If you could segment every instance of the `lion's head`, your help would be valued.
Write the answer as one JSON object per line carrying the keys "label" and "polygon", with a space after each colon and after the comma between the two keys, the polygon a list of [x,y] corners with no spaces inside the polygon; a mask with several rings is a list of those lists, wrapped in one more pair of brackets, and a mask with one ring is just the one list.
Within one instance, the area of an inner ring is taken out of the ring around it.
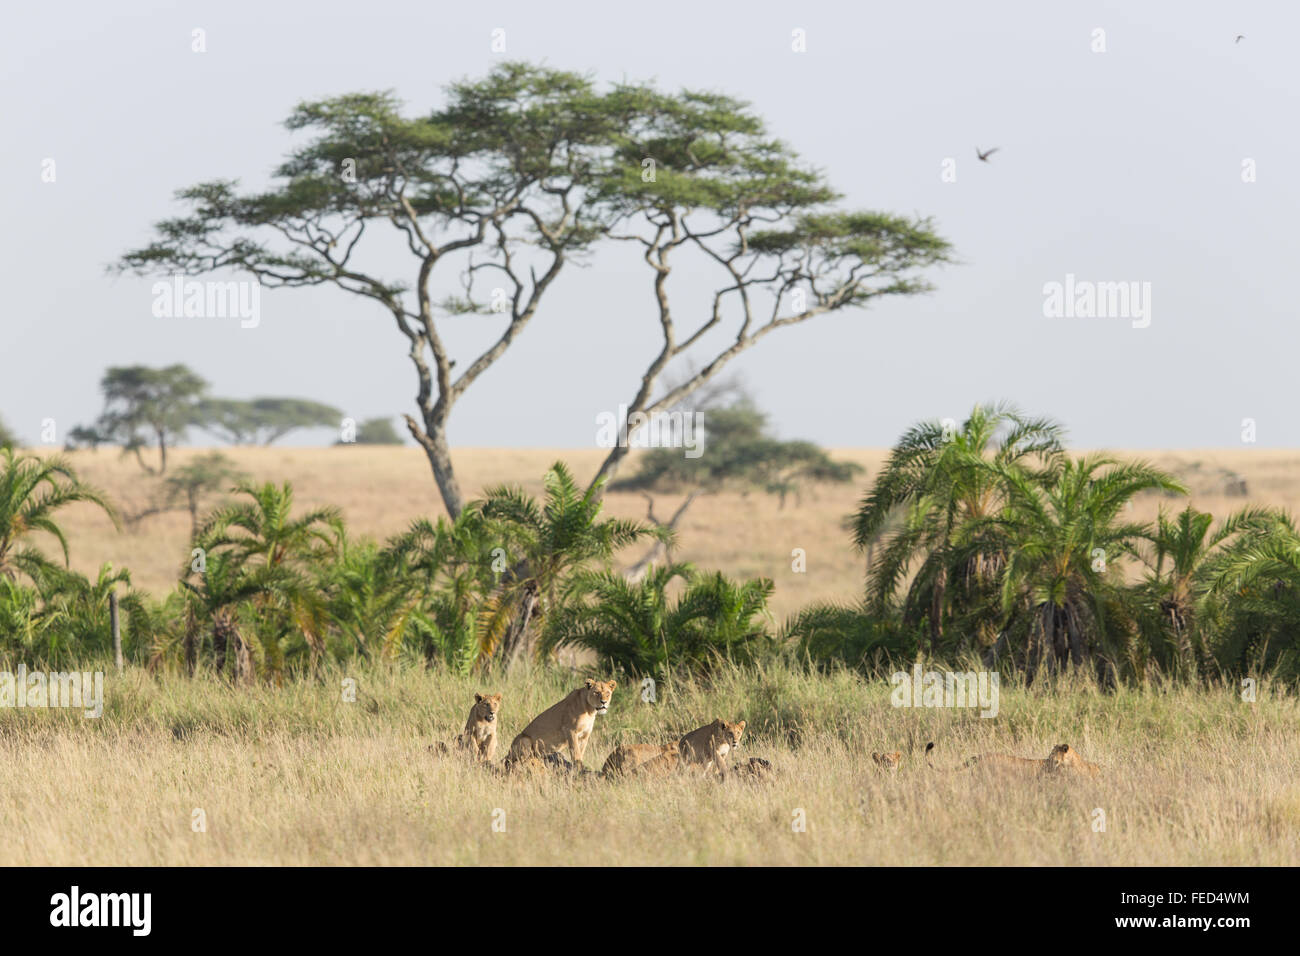
{"label": "lion's head", "polygon": [[612,694],[617,685],[616,681],[612,680],[603,682],[588,678],[585,683],[586,694],[585,698],[587,709],[593,711],[597,714],[603,714],[607,713]]}
{"label": "lion's head", "polygon": [[1047,766],[1051,771],[1070,770],[1092,775],[1097,773],[1098,768],[1085,760],[1068,744],[1062,743],[1055,746],[1047,759]]}
{"label": "lion's head", "polygon": [[715,723],[720,743],[727,744],[732,750],[739,747],[741,738],[747,723],[743,720],[733,724],[729,723],[719,718]]}
{"label": "lion's head", "polygon": [[472,711],[473,718],[477,721],[490,723],[495,722],[501,704],[502,694],[485,695],[476,693],[475,698],[476,702]]}

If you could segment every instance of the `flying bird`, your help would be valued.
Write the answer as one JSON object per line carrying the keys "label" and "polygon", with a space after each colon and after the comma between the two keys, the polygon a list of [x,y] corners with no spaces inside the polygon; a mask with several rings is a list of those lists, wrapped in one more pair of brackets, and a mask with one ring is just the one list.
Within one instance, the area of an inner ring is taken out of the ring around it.
{"label": "flying bird", "polygon": [[980,161],[987,162],[989,161],[989,157],[998,151],[1001,147],[995,147],[986,151],[981,151],[977,146],[976,150],[977,156]]}
{"label": "flying bird", "polygon": [[1234,41],[1234,45],[1238,43],[1242,40],[1245,39],[1245,35],[1237,35]]}

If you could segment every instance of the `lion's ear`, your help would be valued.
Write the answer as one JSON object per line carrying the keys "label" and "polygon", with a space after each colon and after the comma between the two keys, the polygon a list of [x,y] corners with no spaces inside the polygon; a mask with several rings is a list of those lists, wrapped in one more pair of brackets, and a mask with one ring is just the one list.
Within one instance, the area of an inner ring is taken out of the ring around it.
{"label": "lion's ear", "polygon": [[499,703],[502,699],[502,694],[498,692],[494,695],[492,699],[494,699]]}
{"label": "lion's ear", "polygon": [[614,680],[610,680],[608,683],[609,688],[612,692],[617,686],[617,682]]}
{"label": "lion's ear", "polygon": [[591,678],[587,678],[584,685],[588,688],[592,688],[596,682]]}
{"label": "lion's ear", "polygon": [[475,700],[477,704],[483,701],[483,695],[479,693],[475,693]]}
{"label": "lion's ear", "polygon": [[738,722],[737,726],[743,731],[746,725],[746,721],[742,720]]}

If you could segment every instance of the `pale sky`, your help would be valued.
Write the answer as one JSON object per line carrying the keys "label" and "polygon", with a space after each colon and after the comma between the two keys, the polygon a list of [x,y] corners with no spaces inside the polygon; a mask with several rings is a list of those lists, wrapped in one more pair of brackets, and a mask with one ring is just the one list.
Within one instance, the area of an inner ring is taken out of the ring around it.
{"label": "pale sky", "polygon": [[[707,87],[745,99],[845,196],[844,205],[931,216],[960,261],[930,274],[935,293],[818,319],[773,335],[734,364],[781,436],[840,446],[886,446],[918,418],[960,417],[976,401],[1001,398],[1064,421],[1076,446],[1129,448],[1240,447],[1243,418],[1255,418],[1259,447],[1300,446],[1300,418],[1292,413],[1297,343],[1288,283],[1300,254],[1294,223],[1300,204],[1296,4],[1160,2],[688,3],[287,3],[283,2],[10,4],[0,42],[4,74],[0,192],[6,306],[0,324],[0,417],[31,443],[48,417],[65,433],[99,413],[98,381],[107,365],[188,363],[222,396],[296,395],[333,403],[358,419],[414,411],[415,377],[392,321],[371,304],[332,290],[263,292],[261,325],[154,318],[150,279],[107,276],[104,266],[150,238],[154,221],[179,212],[173,190],[219,176],[259,188],[296,139],[279,124],[298,100],[390,87],[418,114],[440,102],[447,81],[480,76],[508,57],[591,74],[600,81],[653,80],[666,89]],[[453,446],[591,446],[597,414],[627,400],[659,340],[645,265],[621,250],[565,273],[511,353],[472,388],[453,414]],[[1138,329],[1126,318],[1045,318],[1043,287],[1073,274],[1079,280],[1150,283],[1150,326]],[[700,294],[677,304],[680,321],[707,308]],[[493,28],[506,30],[506,54],[490,51]],[[191,52],[192,29],[206,31],[206,53]],[[806,30],[807,52],[791,51],[792,30]],[[988,164],[975,161],[975,148],[1001,147]],[[947,157],[956,159],[956,183],[940,178]],[[41,182],[44,160],[55,160],[56,182]],[[335,436],[319,430],[297,440],[325,444]],[[1105,52],[1093,52],[1095,28],[1105,30]],[[1257,181],[1242,182],[1245,161],[1253,161]],[[453,335],[464,361],[472,341]]]}

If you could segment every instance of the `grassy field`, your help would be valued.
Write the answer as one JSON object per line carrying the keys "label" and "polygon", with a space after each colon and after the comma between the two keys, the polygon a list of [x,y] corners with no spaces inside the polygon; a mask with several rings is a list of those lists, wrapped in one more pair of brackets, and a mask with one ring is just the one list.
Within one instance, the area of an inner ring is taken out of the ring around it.
{"label": "grassy field", "polygon": [[[998,718],[980,719],[972,710],[891,708],[888,682],[847,674],[819,677],[779,669],[723,674],[710,686],[678,681],[647,705],[632,688],[618,688],[609,715],[599,718],[587,762],[598,767],[615,743],[668,740],[717,716],[749,721],[742,753],[770,758],[777,778],[762,784],[689,777],[656,780],[507,779],[456,759],[436,759],[426,747],[459,731],[475,690],[501,690],[504,745],[534,715],[579,682],[573,675],[550,669],[479,683],[434,672],[376,669],[357,673],[357,703],[343,702],[341,670],[274,689],[233,690],[211,680],[108,674],[104,715],[96,721],[74,711],[0,708],[0,817],[6,824],[0,864],[339,864],[714,864],[1243,865],[1292,864],[1300,854],[1299,705],[1265,685],[1252,705],[1229,691],[1124,691],[1108,696],[1082,686],[1052,694],[1003,688]],[[994,749],[1039,758],[1064,741],[1106,768],[1099,780],[1007,780],[982,772],[938,773],[925,767],[921,748],[936,739],[939,765],[953,768],[968,754]],[[891,777],[874,770],[870,751],[903,749],[904,765]],[[203,811],[207,829],[194,830],[195,809]],[[1105,832],[1093,831],[1098,809],[1105,814]]]}
{"label": "grassy field", "polygon": [[[616,743],[666,741],[718,717],[749,722],[743,754],[765,756],[777,770],[773,781],[517,779],[431,755],[428,746],[459,731],[475,690],[503,692],[502,747],[536,714],[579,683],[574,673],[552,668],[478,680],[375,666],[354,674],[336,669],[277,688],[232,689],[209,677],[190,680],[135,671],[106,676],[106,710],[99,720],[62,710],[0,708],[0,819],[7,823],[0,864],[826,864],[1243,865],[1292,864],[1300,855],[1300,740],[1295,733],[1300,701],[1264,684],[1255,703],[1244,703],[1233,690],[1125,689],[1107,696],[1083,685],[1049,692],[1003,686],[998,717],[984,720],[969,710],[892,708],[889,682],[846,673],[819,677],[785,669],[724,673],[708,685],[674,681],[649,705],[629,686],[618,689],[610,714],[599,719],[587,764],[598,767]],[[841,524],[883,462],[882,451],[838,451],[868,470],[853,486],[819,489],[782,509],[768,496],[721,495],[698,500],[680,529],[679,557],[738,576],[773,576],[777,621],[814,599],[853,600],[861,591],[863,565]],[[353,532],[385,537],[420,515],[441,513],[422,454],[407,448],[259,449],[229,451],[254,480],[293,481],[301,507],[339,504]],[[89,572],[105,561],[131,568],[137,584],[159,595],[170,587],[187,552],[188,514],[152,516],[122,534],[87,507],[61,514],[77,568]],[[1191,486],[1195,505],[1222,515],[1248,502],[1297,507],[1300,452],[1149,453]],[[921,751],[932,738],[944,768],[987,749],[1040,758],[1062,741],[1107,769],[1099,780],[1003,779],[984,772],[936,773],[925,766]],[[517,482],[537,494],[545,467],[563,457],[583,479],[598,467],[598,451],[461,450],[455,455],[466,494],[498,482]],[[78,469],[129,512],[144,509],[155,486],[134,463],[108,450],[75,454]],[[607,509],[616,515],[643,516],[641,496],[612,494]],[[897,775],[876,772],[870,752],[904,750]],[[1135,519],[1183,502],[1149,495],[1134,504]],[[808,572],[791,572],[792,548],[807,550]],[[341,699],[346,676],[359,682],[357,703]],[[1231,487],[1230,472],[1245,478],[1247,495]],[[666,498],[656,509],[669,514],[677,499]],[[192,827],[198,809],[207,827]]]}
{"label": "grassy field", "polygon": [[[781,508],[775,496],[727,494],[699,498],[680,525],[677,558],[736,576],[769,576],[776,582],[772,608],[778,622],[804,604],[824,600],[852,601],[861,591],[864,561],[853,549],[841,522],[852,512],[887,455],[886,450],[835,449],[836,457],[855,462],[867,469],[852,485],[817,487]],[[254,481],[292,481],[300,507],[339,505],[353,533],[386,536],[401,530],[416,516],[443,514],[423,452],[413,447],[351,447],[325,448],[237,448],[224,450]],[[1182,477],[1192,490],[1192,503],[1220,517],[1248,502],[1300,509],[1300,452],[1268,450],[1120,453],[1148,459]],[[77,506],[59,515],[71,543],[73,567],[91,574],[105,561],[131,569],[135,585],[160,596],[172,587],[183,563],[188,563],[189,515],[180,511],[145,518],[131,531],[116,532],[105,517],[88,506]],[[516,483],[540,495],[542,473],[558,458],[569,463],[580,480],[590,480],[604,455],[599,449],[458,449],[453,455],[463,489],[469,498],[495,483]],[[127,513],[144,511],[158,483],[115,449],[76,452],[73,460],[86,479],[104,489]],[[606,511],[617,516],[644,518],[647,502],[638,494],[609,494]],[[1161,504],[1181,508],[1183,502],[1149,495],[1135,505],[1134,517],[1149,520]],[[1242,475],[1249,495],[1226,495],[1225,472]],[[666,518],[682,498],[662,495],[656,502],[656,514]],[[794,547],[806,550],[807,573],[795,573],[790,566]],[[173,468],[199,452],[182,448],[168,456]],[[622,556],[630,565],[640,553]]]}

